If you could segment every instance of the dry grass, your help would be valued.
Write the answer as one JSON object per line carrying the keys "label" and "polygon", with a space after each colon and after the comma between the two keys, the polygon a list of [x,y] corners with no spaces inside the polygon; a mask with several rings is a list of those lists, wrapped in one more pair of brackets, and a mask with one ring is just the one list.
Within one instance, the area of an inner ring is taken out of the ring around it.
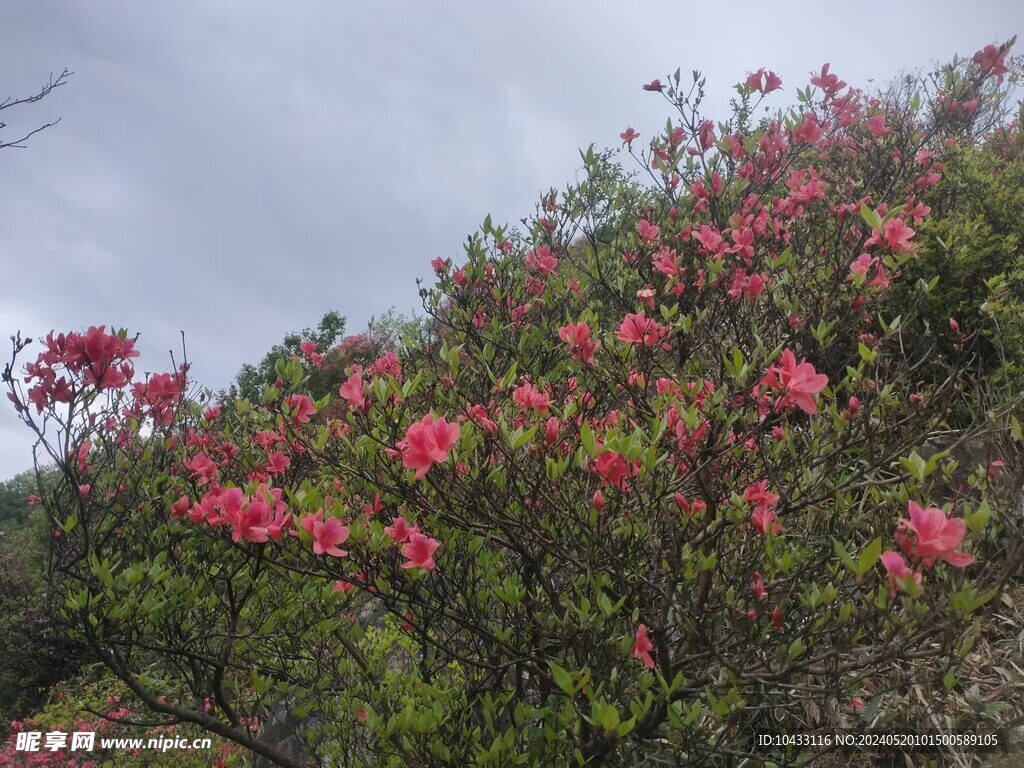
{"label": "dry grass", "polygon": [[[1017,577],[982,621],[980,638],[957,671],[961,683],[948,693],[941,682],[944,666],[942,660],[892,663],[864,682],[865,691],[889,690],[879,709],[880,718],[896,712],[899,716],[895,721],[908,725],[878,724],[872,730],[922,734],[999,734],[1000,748],[996,753],[980,753],[959,749],[927,754],[904,754],[896,751],[882,752],[871,755],[848,752],[825,754],[810,763],[817,768],[838,768],[842,766],[889,766],[903,768],[929,768],[943,766],[959,768],[1024,768],[1024,579]],[[815,711],[806,713],[809,722],[827,723],[829,727],[850,728],[860,717],[847,707],[822,711],[815,706]],[[900,681],[915,681],[901,685]]]}

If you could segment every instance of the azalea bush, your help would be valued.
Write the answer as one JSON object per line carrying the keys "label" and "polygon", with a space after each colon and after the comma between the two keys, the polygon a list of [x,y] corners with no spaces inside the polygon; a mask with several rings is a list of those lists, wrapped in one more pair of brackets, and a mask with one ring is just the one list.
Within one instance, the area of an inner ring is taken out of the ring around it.
{"label": "azalea bush", "polygon": [[[718,125],[701,113],[704,79],[675,76],[643,86],[674,110],[665,132],[644,146],[631,127],[620,138],[648,178],[626,171],[611,152],[583,151],[585,181],[543,197],[524,232],[484,222],[459,261],[434,259],[435,283],[420,289],[427,318],[405,351],[350,364],[337,391],[315,399],[307,389],[324,358],[314,344],[275,364],[275,382],[228,410],[201,402],[187,367],[137,380],[134,339],[103,327],[46,336],[39,354],[15,374],[28,342],[18,338],[5,376],[13,405],[61,467],[65,482],[42,498],[51,520],[53,576],[64,602],[63,621],[126,686],[137,704],[171,723],[192,722],[279,765],[641,765],[657,759],[721,765],[756,752],[755,734],[860,725],[915,732],[920,712],[892,705],[901,689],[923,685],[941,709],[980,633],[980,617],[1021,563],[1020,529],[1011,513],[1022,471],[1014,456],[963,468],[957,447],[972,439],[1012,446],[1022,435],[1010,401],[965,425],[950,423],[950,403],[984,385],[971,328],[963,318],[945,350],[889,304],[922,245],[918,231],[930,212],[918,196],[941,182],[949,139],[961,118],[943,105],[989,99],[1006,73],[1007,47],[988,46],[901,112],[848,86],[825,65],[798,94],[800,106],[754,124],[761,101],[783,87],[778,74],[759,69],[737,87],[734,115]],[[287,751],[277,735],[284,711],[295,722],[304,750]],[[782,764],[795,755],[779,747],[760,753]]]}
{"label": "azalea bush", "polygon": [[[133,709],[128,691],[122,683],[104,674],[105,669],[88,669],[78,680],[59,683],[53,687],[51,701],[32,717],[10,723],[14,734],[0,749],[0,764],[6,768],[32,768],[61,765],[71,768],[120,768],[128,766],[151,768],[238,768],[246,763],[241,749],[231,742],[212,739],[209,749],[183,749],[180,744],[191,744],[208,736],[194,724],[149,725],[150,713]],[[42,750],[30,751],[17,749],[16,734],[22,732],[45,734],[59,732],[69,737],[75,732],[95,734],[92,749],[81,747],[71,750],[47,750],[41,738]],[[129,740],[142,739],[142,748],[128,746],[121,740]],[[179,745],[149,749],[149,739],[159,740],[158,744]]]}
{"label": "azalea bush", "polygon": [[[1016,397],[1024,388],[1024,330],[1021,325],[1024,278],[1024,229],[1020,215],[1024,200],[1024,162],[1018,116],[1011,123],[999,125],[976,142],[959,142],[948,148],[944,179],[921,196],[930,208],[930,215],[922,222],[920,258],[906,268],[905,279],[895,287],[894,304],[907,318],[914,318],[921,332],[934,335],[945,354],[971,335],[980,337],[975,352],[979,366],[988,373],[988,388],[996,398]],[[937,280],[928,292],[920,290],[920,285]]]}

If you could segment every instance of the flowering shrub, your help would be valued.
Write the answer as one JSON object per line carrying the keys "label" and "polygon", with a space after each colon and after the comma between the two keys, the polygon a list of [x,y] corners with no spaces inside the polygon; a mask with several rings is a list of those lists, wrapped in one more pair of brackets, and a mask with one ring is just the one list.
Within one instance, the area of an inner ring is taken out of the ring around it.
{"label": "flowering shrub", "polygon": [[[193,724],[152,723],[152,716],[134,708],[128,691],[119,682],[102,678],[75,683],[62,683],[55,687],[51,702],[33,718],[10,722],[11,735],[0,747],[0,766],[7,768],[30,768],[59,765],[75,768],[119,768],[123,766],[201,768],[236,768],[244,764],[240,749],[230,742],[212,739],[210,749],[148,748],[150,739],[160,740],[159,744],[193,744],[207,735]],[[41,733],[38,750],[17,749],[17,733]],[[47,732],[66,736],[64,747],[47,748],[45,738]],[[91,745],[78,743],[71,749],[71,736],[76,732],[94,734]],[[104,740],[142,739],[142,748],[137,748],[115,742],[104,745]]]}
{"label": "flowering shrub", "polygon": [[[45,339],[45,350],[18,381],[8,368],[9,396],[30,428],[54,423],[60,438],[46,441],[67,482],[42,500],[52,517],[54,561],[69,625],[146,707],[221,735],[281,765],[304,765],[260,730],[268,711],[281,701],[307,722],[306,747],[313,755],[385,765],[639,765],[658,757],[719,765],[752,751],[757,731],[857,722],[866,700],[867,720],[909,725],[912,714],[886,708],[886,664],[914,659],[902,684],[928,685],[936,700],[958,685],[957,665],[979,636],[975,615],[998,594],[1021,560],[1008,512],[1014,473],[975,472],[953,491],[955,458],[928,441],[947,432],[952,392],[979,385],[969,367],[971,344],[941,358],[888,307],[888,297],[921,246],[917,228],[927,215],[915,196],[941,182],[950,101],[981,100],[1005,61],[1005,46],[951,69],[947,89],[900,115],[845,84],[825,66],[800,93],[801,107],[753,126],[750,117],[763,96],[782,87],[778,74],[759,70],[739,86],[735,115],[719,126],[699,113],[704,81],[654,81],[643,87],[675,108],[679,117],[643,151],[632,128],[621,139],[653,180],[646,188],[603,153],[583,152],[587,180],[543,199],[524,233],[486,222],[468,244],[464,264],[435,259],[436,286],[421,291],[427,316],[419,348],[350,371],[335,395],[314,399],[305,390],[315,349],[279,362],[260,406],[241,400],[229,414],[203,409],[190,394],[188,368],[132,384],[132,340],[101,328]],[[961,435],[1021,434],[1005,408]],[[189,693],[159,700],[149,675],[179,680]]]}

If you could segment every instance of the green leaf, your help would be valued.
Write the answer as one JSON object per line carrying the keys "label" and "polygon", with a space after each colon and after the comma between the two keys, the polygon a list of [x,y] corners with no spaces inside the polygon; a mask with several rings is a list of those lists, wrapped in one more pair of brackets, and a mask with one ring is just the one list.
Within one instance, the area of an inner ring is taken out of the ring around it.
{"label": "green leaf", "polygon": [[682,703],[679,701],[675,701],[667,708],[666,713],[670,726],[676,730],[681,731],[687,730],[680,715],[680,711],[682,708]]}
{"label": "green leaf", "polygon": [[965,521],[969,529],[975,534],[980,534],[985,527],[991,515],[991,510],[986,499],[983,498],[977,509],[972,512],[965,512]]}
{"label": "green leaf", "polygon": [[1010,423],[1013,436],[1017,442],[1024,442],[1024,432],[1022,432],[1022,428],[1020,422],[1012,413],[1010,416]]}
{"label": "green leaf", "polygon": [[951,668],[942,678],[944,687],[948,691],[953,689],[958,684],[959,680],[957,676]]}
{"label": "green leaf", "polygon": [[790,261],[792,254],[792,246],[788,246],[773,262],[773,267],[776,269],[780,269],[786,266]]}
{"label": "green leaf", "polygon": [[550,660],[547,662],[551,671],[553,680],[560,689],[570,697],[575,695],[575,688],[570,675],[567,671],[556,663]]}
{"label": "green leaf", "polygon": [[593,431],[587,421],[583,421],[580,431],[581,444],[589,457],[594,457],[596,453],[596,443]]}
{"label": "green leaf", "polygon": [[880,216],[875,211],[868,207],[866,203],[861,203],[860,212],[862,218],[869,227],[880,232],[883,228],[883,224]]}
{"label": "green leaf", "polygon": [[615,729],[615,735],[621,738],[627,735],[634,729],[637,718],[635,716],[618,724]]}
{"label": "green leaf", "polygon": [[882,551],[882,540],[879,536],[871,542],[861,553],[857,566],[857,572],[858,578],[869,572],[874,565],[878,562]]}
{"label": "green leaf", "polygon": [[923,458],[914,450],[909,457],[901,457],[900,462],[905,469],[916,479],[920,482],[923,482],[927,475],[927,464]]}
{"label": "green leaf", "polygon": [[857,565],[848,551],[838,539],[833,538],[834,549],[839,558],[850,571],[856,574],[858,573],[858,567]]}
{"label": "green leaf", "polygon": [[602,728],[607,731],[614,731],[620,722],[620,716],[616,707],[609,703],[601,703],[599,712],[595,712],[595,719]]}
{"label": "green leaf", "polygon": [[788,651],[788,658],[791,660],[795,659],[801,655],[805,649],[805,648],[802,638],[796,638],[790,645]]}
{"label": "green leaf", "polygon": [[960,613],[966,614],[973,611],[976,604],[976,600],[974,591],[971,587],[966,587],[953,595],[951,602],[953,609]]}

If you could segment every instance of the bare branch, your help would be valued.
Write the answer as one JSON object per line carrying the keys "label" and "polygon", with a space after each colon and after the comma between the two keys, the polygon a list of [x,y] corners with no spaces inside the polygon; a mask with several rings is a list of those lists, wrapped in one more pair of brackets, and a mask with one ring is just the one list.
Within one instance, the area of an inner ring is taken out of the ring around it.
{"label": "bare branch", "polygon": [[[74,73],[65,68],[55,80],[51,72],[48,82],[41,87],[38,94],[31,96],[17,99],[10,97],[0,103],[0,111],[20,105],[29,104],[36,102],[46,97],[54,89],[66,84],[68,80]],[[25,142],[34,135],[59,123],[61,118],[47,123],[12,141],[6,141],[0,140],[0,149],[7,148],[25,148]],[[0,130],[6,127],[6,123],[0,120]]]}

